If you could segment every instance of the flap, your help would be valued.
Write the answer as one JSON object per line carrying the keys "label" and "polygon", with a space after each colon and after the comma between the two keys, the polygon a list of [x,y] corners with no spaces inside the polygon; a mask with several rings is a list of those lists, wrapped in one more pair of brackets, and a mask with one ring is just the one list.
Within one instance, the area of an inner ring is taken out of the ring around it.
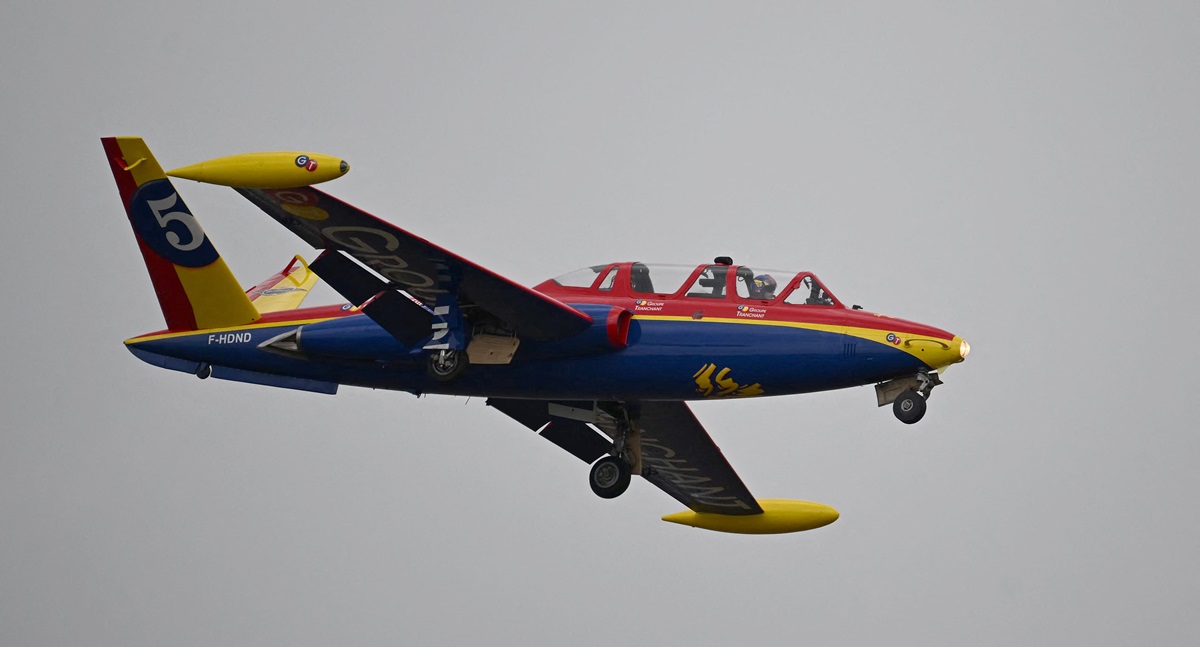
{"label": "flap", "polygon": [[[611,441],[593,428],[581,421],[553,416],[549,412],[549,403],[545,401],[489,398],[487,404],[514,419],[556,445],[589,464],[608,453],[612,446]],[[593,405],[589,402],[575,402],[571,404],[589,408]]]}

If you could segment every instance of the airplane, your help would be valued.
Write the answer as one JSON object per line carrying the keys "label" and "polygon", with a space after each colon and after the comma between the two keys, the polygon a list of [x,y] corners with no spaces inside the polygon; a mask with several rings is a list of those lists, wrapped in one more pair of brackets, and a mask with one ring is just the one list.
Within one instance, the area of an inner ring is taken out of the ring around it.
{"label": "airplane", "polygon": [[[610,499],[623,494],[636,474],[689,508],[662,520],[715,531],[756,534],[804,531],[833,523],[840,513],[823,503],[778,499],[755,499],[687,405],[687,401],[736,400],[875,385],[878,406],[891,405],[898,420],[911,425],[925,416],[927,399],[949,366],[966,360],[971,347],[959,336],[931,326],[849,307],[813,273],[736,264],[725,256],[692,267],[631,261],[596,264],[527,288],[311,186],[346,174],[350,165],[336,157],[300,152],[255,153],[218,159],[165,172],[140,137],[106,137],[103,147],[165,318],[166,328],[125,341],[133,355],[154,366],[194,375],[327,394],[343,385],[428,394],[482,397],[492,407],[591,466],[588,482],[597,496]],[[296,255],[282,271],[244,291],[167,175],[231,187],[320,253],[310,264]],[[347,301],[342,304],[301,308],[301,303],[319,277]]]}

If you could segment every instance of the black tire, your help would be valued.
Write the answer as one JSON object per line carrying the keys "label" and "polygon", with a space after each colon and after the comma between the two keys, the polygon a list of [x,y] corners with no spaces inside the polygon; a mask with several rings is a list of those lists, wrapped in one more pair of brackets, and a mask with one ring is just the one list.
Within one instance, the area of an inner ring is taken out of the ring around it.
{"label": "black tire", "polygon": [[601,498],[611,499],[623,494],[631,483],[631,468],[625,460],[611,456],[607,456],[597,461],[592,467],[589,477],[589,482],[594,493]]}
{"label": "black tire", "polygon": [[201,363],[196,370],[195,375],[200,379],[206,379],[211,376],[212,370],[212,366],[208,363]]}
{"label": "black tire", "polygon": [[452,382],[459,378],[466,369],[469,363],[467,355],[464,351],[456,350],[447,350],[443,351],[433,351],[430,356],[427,367],[428,374],[435,382],[446,383]]}
{"label": "black tire", "polygon": [[906,390],[897,397],[893,404],[893,412],[897,419],[906,424],[913,424],[922,419],[926,412],[927,406],[925,398],[915,391],[911,390]]}

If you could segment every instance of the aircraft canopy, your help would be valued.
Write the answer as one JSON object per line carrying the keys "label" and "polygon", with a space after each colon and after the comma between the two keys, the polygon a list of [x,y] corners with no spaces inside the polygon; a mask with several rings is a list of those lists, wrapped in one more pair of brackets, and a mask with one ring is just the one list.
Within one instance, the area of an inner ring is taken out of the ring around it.
{"label": "aircraft canopy", "polygon": [[557,277],[549,283],[559,287],[590,292],[616,293],[626,292],[635,297],[675,298],[682,297],[723,299],[731,295],[743,300],[777,301],[794,305],[841,305],[836,299],[812,273],[714,263],[695,266],[633,262],[596,265],[579,269]]}

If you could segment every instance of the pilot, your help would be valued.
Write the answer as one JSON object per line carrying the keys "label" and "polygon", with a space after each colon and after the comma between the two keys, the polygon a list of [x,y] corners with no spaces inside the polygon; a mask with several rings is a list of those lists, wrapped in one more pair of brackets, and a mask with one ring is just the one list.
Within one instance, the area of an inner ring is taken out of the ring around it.
{"label": "pilot", "polygon": [[770,274],[762,274],[754,278],[748,286],[750,298],[754,299],[767,300],[774,299],[777,286],[776,282]]}

